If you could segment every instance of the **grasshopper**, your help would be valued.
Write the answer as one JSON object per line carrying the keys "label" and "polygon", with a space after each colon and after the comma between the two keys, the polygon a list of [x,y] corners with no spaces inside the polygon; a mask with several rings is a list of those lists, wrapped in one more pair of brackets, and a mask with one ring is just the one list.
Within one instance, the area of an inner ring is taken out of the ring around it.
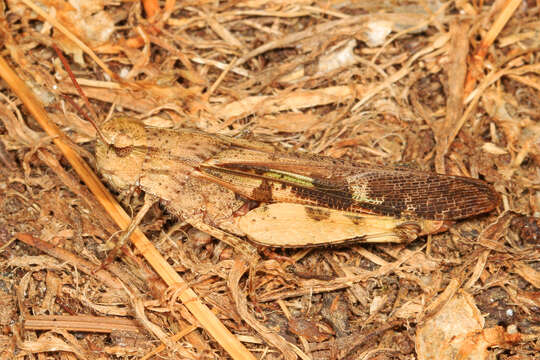
{"label": "grasshopper", "polygon": [[[349,242],[408,242],[419,236],[445,231],[454,221],[493,210],[498,205],[499,197],[491,185],[481,180],[458,176],[451,176],[408,169],[367,165],[328,157],[288,152],[266,143],[211,134],[191,129],[174,130],[147,126],[133,119],[117,118],[107,122],[101,129],[106,142],[98,140],[96,151],[98,169],[111,186],[120,191],[124,191],[135,186],[161,200],[169,211],[197,228],[223,240],[245,236],[255,243],[275,247],[302,247],[341,244]],[[239,217],[238,210],[245,207],[246,199],[254,200],[262,204]]]}

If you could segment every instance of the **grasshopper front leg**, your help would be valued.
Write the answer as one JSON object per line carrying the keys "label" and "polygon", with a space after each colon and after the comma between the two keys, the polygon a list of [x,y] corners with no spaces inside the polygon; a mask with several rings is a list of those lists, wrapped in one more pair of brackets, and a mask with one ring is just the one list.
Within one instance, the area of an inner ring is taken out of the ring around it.
{"label": "grasshopper front leg", "polygon": [[107,257],[96,271],[96,272],[104,268],[113,261],[118,254],[119,250],[125,245],[133,232],[137,227],[140,223],[148,211],[158,200],[157,198],[151,195],[145,194],[144,203],[140,210],[138,211],[136,215],[131,221],[127,228],[121,232],[120,236],[109,253]]}

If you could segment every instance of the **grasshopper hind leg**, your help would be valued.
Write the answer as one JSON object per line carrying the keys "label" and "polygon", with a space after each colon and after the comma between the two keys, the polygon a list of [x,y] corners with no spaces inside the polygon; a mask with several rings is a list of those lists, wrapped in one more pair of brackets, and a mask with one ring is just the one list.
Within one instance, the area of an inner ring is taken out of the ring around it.
{"label": "grasshopper hind leg", "polygon": [[409,220],[377,215],[358,213],[354,213],[292,203],[275,203],[258,207],[239,219],[239,228],[253,241],[263,245],[275,247],[308,247],[336,245],[355,242],[362,243],[383,243],[387,242],[400,243],[407,243],[415,239],[419,236],[441,231],[443,225],[443,221],[419,220]]}
{"label": "grasshopper hind leg", "polygon": [[422,232],[422,227],[416,222],[411,221],[407,222],[397,225],[394,229],[394,233],[402,240],[401,242],[407,243],[412,241],[416,239]]}

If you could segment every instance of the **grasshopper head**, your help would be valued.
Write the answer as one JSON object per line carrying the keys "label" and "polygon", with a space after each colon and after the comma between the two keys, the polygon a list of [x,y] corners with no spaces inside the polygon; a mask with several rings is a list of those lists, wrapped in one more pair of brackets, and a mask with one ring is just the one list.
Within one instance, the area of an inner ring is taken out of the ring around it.
{"label": "grasshopper head", "polygon": [[133,186],[137,186],[142,173],[142,167],[147,151],[147,141],[145,128],[143,124],[135,120],[124,117],[110,119],[104,124],[101,130],[105,139],[108,143],[98,138],[96,148],[96,157],[98,170],[113,187],[118,190],[125,190]]}

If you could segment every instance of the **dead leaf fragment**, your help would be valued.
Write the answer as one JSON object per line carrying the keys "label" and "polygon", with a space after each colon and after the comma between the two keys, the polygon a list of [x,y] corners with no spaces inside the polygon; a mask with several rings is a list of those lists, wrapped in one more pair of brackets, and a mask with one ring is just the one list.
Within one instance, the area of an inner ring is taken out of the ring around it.
{"label": "dead leaf fragment", "polygon": [[489,352],[488,347],[518,341],[522,335],[507,333],[504,328],[498,326],[493,328],[483,329],[484,319],[474,302],[474,298],[469,294],[462,291],[452,299],[436,314],[421,325],[417,332],[416,349],[419,360],[453,360],[457,359],[466,360],[482,360],[487,359]]}
{"label": "dead leaf fragment", "polygon": [[326,340],[330,336],[327,334],[325,334],[320,331],[316,323],[305,319],[291,319],[288,324],[289,328],[289,331],[296,335],[304,337],[307,341],[314,342],[321,342]]}
{"label": "dead leaf fragment", "polygon": [[258,127],[262,127],[274,130],[280,132],[301,132],[309,130],[321,120],[319,118],[311,113],[292,113],[282,113],[272,117],[271,115],[263,117],[258,122]]}

